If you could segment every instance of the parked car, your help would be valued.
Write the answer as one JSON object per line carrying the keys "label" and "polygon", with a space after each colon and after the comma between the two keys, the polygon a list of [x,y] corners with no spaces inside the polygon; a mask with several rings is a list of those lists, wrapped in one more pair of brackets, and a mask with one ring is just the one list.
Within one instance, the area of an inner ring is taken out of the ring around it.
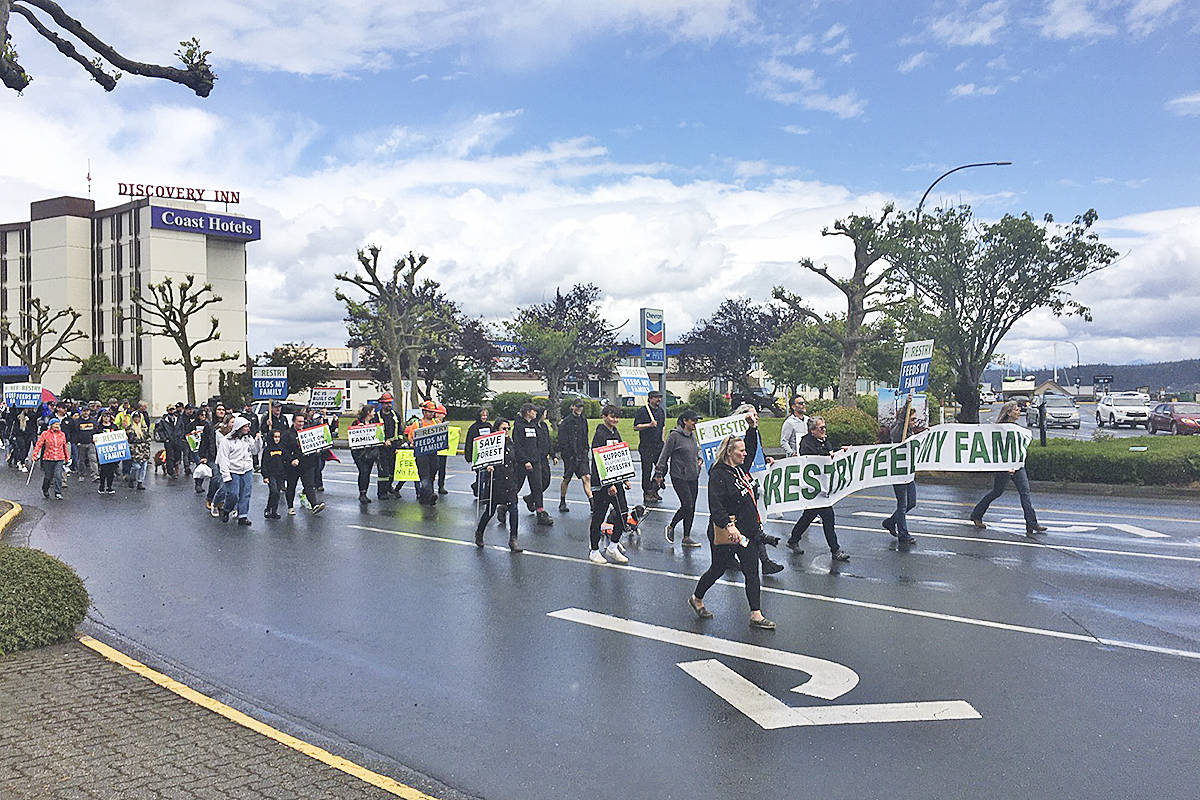
{"label": "parked car", "polygon": [[1044,394],[1035,398],[1028,408],[1027,420],[1030,427],[1041,427],[1042,414],[1045,416],[1045,427],[1059,427],[1080,429],[1080,418],[1078,409],[1073,398],[1065,395],[1055,394]]}
{"label": "parked car", "polygon": [[730,397],[731,408],[736,408],[744,403],[752,405],[760,415],[766,410],[774,416],[783,416],[783,412],[778,403],[774,393],[769,393],[761,387],[744,387],[741,389],[733,392]]}
{"label": "parked car", "polygon": [[1147,426],[1150,410],[1142,395],[1130,392],[1109,393],[1101,399],[1096,408],[1096,423],[1102,428],[1106,423],[1114,428],[1127,423],[1130,427]]}
{"label": "parked car", "polygon": [[980,402],[984,404],[990,404],[996,402],[997,397],[995,392],[989,389],[980,391]]}
{"label": "parked car", "polygon": [[1161,430],[1169,431],[1173,434],[1191,434],[1200,433],[1200,403],[1194,402],[1170,402],[1159,404],[1150,412],[1146,427],[1150,434],[1154,434]]}

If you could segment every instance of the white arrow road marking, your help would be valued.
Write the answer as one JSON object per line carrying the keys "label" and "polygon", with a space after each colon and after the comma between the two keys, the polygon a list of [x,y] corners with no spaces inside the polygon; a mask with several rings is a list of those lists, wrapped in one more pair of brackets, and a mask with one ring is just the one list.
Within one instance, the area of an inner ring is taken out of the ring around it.
{"label": "white arrow road marking", "polygon": [[1169,538],[1167,535],[1160,532],[1148,529],[1135,525],[1124,523],[1105,523],[1106,526],[1144,538]]}
{"label": "white arrow road marking", "polygon": [[549,613],[548,616],[608,630],[728,656],[746,659],[807,673],[811,678],[791,691],[833,701],[858,685],[859,677],[855,671],[839,663],[818,658],[629,620],[576,608],[569,608]]}
{"label": "white arrow road marking", "polygon": [[715,659],[678,663],[680,668],[763,728],[769,730],[789,727],[849,724],[980,719],[981,715],[968,703],[963,700],[868,704],[845,704],[815,707],[790,707]]}

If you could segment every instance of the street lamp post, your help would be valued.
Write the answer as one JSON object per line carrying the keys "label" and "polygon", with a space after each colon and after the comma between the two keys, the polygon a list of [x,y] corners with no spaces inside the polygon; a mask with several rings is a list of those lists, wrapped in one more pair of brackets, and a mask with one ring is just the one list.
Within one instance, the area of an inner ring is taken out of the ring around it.
{"label": "street lamp post", "polygon": [[1078,398],[1081,385],[1080,351],[1077,345],[1073,342],[1069,340],[1061,340],[1066,343],[1071,344],[1076,353],[1076,374],[1075,378],[1076,394],[1076,398]]}
{"label": "street lamp post", "polygon": [[1004,166],[1011,165],[1013,162],[1005,161],[987,162],[973,163],[961,165],[951,169],[939,176],[925,191],[917,207],[916,216],[917,220],[920,220],[923,205],[929,194],[936,185],[944,178],[958,171],[970,168],[989,166]]}

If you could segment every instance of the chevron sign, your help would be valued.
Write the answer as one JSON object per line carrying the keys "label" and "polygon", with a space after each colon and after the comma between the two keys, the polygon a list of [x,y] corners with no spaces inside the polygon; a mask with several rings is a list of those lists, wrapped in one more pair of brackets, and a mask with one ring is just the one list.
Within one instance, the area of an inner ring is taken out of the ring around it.
{"label": "chevron sign", "polygon": [[643,351],[644,365],[648,367],[663,367],[662,356],[665,350],[665,328],[662,309],[657,309],[641,308],[642,334],[641,346]]}

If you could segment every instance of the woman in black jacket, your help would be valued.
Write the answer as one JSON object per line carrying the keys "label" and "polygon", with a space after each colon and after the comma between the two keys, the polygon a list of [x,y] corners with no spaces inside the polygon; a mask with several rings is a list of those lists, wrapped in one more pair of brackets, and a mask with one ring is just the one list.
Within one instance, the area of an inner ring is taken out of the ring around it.
{"label": "woman in black jacket", "polygon": [[[378,456],[379,450],[378,446],[351,448],[351,455],[357,469],[357,476],[358,498],[360,504],[367,504],[371,502],[367,495]],[[375,409],[369,405],[363,405],[357,414],[353,426],[368,425],[376,425]]]}
{"label": "woman in black jacket", "polygon": [[[731,435],[722,441],[717,450],[715,464],[709,473],[708,494],[711,524],[708,535],[712,551],[712,564],[700,579],[688,603],[701,619],[709,619],[713,616],[703,603],[703,596],[725,572],[736,563],[744,575],[745,590],[750,608],[749,626],[766,630],[775,630],[775,623],[764,617],[761,611],[757,545],[763,534],[756,501],[757,486],[744,467],[747,452],[745,443],[740,437]],[[741,541],[736,544],[715,544],[714,527],[731,533]]]}
{"label": "woman in black jacket", "polygon": [[498,420],[497,431],[506,434],[503,459],[500,464],[490,465],[480,471],[477,480],[479,490],[478,495],[482,505],[482,512],[475,531],[475,545],[480,548],[484,546],[483,538],[485,527],[493,515],[502,508],[506,508],[509,531],[509,547],[512,552],[518,553],[523,551],[517,544],[517,531],[519,514],[511,507],[516,503],[519,484],[514,476],[516,468],[513,445],[508,437],[509,423],[505,420]]}

